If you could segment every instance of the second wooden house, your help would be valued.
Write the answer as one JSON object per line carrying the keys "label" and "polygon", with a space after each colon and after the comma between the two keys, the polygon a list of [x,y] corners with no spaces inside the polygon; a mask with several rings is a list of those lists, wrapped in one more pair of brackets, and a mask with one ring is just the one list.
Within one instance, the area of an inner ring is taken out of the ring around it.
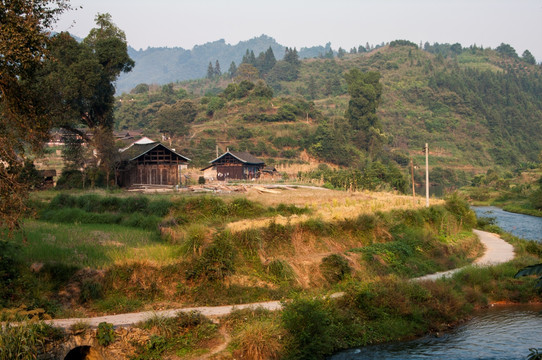
{"label": "second wooden house", "polygon": [[211,168],[216,169],[216,179],[222,181],[234,179],[235,180],[250,180],[259,178],[261,171],[265,166],[264,162],[247,152],[234,152],[229,150],[210,162],[212,164],[207,169]]}

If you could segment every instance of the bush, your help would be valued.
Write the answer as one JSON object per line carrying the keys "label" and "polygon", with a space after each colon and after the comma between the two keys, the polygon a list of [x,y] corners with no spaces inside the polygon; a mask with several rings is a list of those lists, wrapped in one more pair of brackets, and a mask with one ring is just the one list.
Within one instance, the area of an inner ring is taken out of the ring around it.
{"label": "bush", "polygon": [[191,224],[188,228],[186,234],[185,239],[181,246],[182,252],[186,255],[195,255],[200,253],[200,249],[203,245],[207,231],[207,227],[203,225],[199,224]]}
{"label": "bush", "polygon": [[274,324],[266,322],[255,322],[247,325],[239,336],[240,339],[238,348],[235,352],[236,357],[243,359],[267,359],[272,360],[281,358],[280,356],[282,348],[280,341],[281,335],[280,329]]}
{"label": "bush", "polygon": [[230,240],[230,234],[227,232],[223,232],[217,236],[214,242],[204,250],[202,256],[196,260],[192,269],[187,271],[187,277],[190,279],[203,277],[211,281],[223,280],[227,276],[234,273],[235,269],[235,263],[236,251]]}
{"label": "bush", "polygon": [[446,199],[445,208],[456,217],[457,220],[461,222],[466,229],[471,229],[475,226],[477,221],[475,213],[471,210],[467,201],[455,193]]}
{"label": "bush", "polygon": [[276,278],[279,282],[283,281],[287,281],[287,282],[291,281],[295,279],[295,275],[293,270],[291,266],[289,265],[287,261],[278,259],[270,262],[265,268],[268,274]]}
{"label": "bush", "polygon": [[346,276],[350,274],[352,270],[347,260],[342,256],[337,254],[333,254],[323,258],[321,265],[320,266],[320,270],[325,279],[330,283],[336,283],[343,280]]}
{"label": "bush", "polygon": [[7,302],[13,292],[12,282],[18,277],[19,273],[18,271],[20,264],[16,257],[16,247],[12,244],[3,240],[0,240],[0,306]]}
{"label": "bush", "polygon": [[[75,170],[64,170],[61,175],[57,181],[56,188],[61,190],[66,189],[79,189],[83,188],[83,175],[81,171]],[[89,183],[87,182],[84,184],[86,185]]]}
{"label": "bush", "polygon": [[60,340],[64,335],[61,331],[43,322],[23,322],[13,327],[8,323],[4,325],[0,326],[0,360],[17,360],[36,359],[36,354],[45,353],[48,343]]}
{"label": "bush", "polygon": [[112,324],[106,322],[103,322],[99,323],[98,328],[96,335],[97,340],[100,345],[105,347],[109,345],[115,341],[115,339],[116,335]]}
{"label": "bush", "polygon": [[323,359],[332,353],[334,348],[333,344],[332,329],[332,318],[330,313],[326,308],[322,300],[312,299],[297,299],[285,305],[282,314],[282,322],[283,326],[288,333],[286,348],[286,359]]}
{"label": "bush", "polygon": [[81,284],[80,301],[83,303],[102,298],[103,294],[103,287],[101,283],[95,280],[85,279]]}
{"label": "bush", "polygon": [[149,202],[149,199],[145,197],[139,196],[136,197],[129,197],[123,200],[121,204],[121,208],[119,210],[124,213],[146,212]]}

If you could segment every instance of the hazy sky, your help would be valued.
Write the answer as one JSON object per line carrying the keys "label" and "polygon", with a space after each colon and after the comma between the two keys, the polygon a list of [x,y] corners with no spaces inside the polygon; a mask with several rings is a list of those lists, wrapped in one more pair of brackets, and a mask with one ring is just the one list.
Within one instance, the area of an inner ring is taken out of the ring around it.
{"label": "hazy sky", "polygon": [[330,42],[335,50],[341,47],[347,50],[354,46],[387,42],[398,39],[405,39],[415,42],[461,43],[465,47],[473,44],[494,48],[503,42],[512,45],[520,55],[528,48],[538,60],[542,62],[542,0],[266,0],[71,0],[72,6],[84,8],[65,13],[58,24],[56,31],[68,31],[83,38],[94,25],[94,16],[98,13],[110,13],[115,24],[126,32],[128,44],[137,49],[163,46],[190,49],[195,45],[222,39],[231,44],[265,34],[274,38],[282,45],[299,48],[320,45]]}

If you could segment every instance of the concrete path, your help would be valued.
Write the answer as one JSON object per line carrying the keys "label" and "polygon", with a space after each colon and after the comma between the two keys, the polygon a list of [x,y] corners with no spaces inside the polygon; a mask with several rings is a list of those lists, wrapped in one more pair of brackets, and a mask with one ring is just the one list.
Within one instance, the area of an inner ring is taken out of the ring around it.
{"label": "concrete path", "polygon": [[[477,235],[486,249],[484,255],[474,261],[474,265],[483,266],[489,266],[504,263],[514,259],[515,255],[514,249],[512,245],[503,240],[495,234],[478,230],[473,230],[473,233]],[[427,275],[414,279],[418,281],[435,280],[441,278],[451,277],[455,273],[463,269],[464,268],[459,268]]]}
{"label": "concrete path", "polygon": [[117,327],[125,327],[133,325],[139,322],[145,321],[155,316],[168,317],[173,317],[180,312],[187,312],[196,311],[208,317],[216,317],[228,315],[234,310],[239,310],[253,308],[263,308],[272,311],[279,310],[282,306],[280,301],[270,301],[264,302],[234,305],[214,306],[195,307],[155,311],[151,311],[132,313],[127,313],[115,315],[111,315],[89,318],[81,318],[59,319],[45,321],[55,327],[67,328],[77,323],[84,323],[96,328],[102,322],[110,323]]}
{"label": "concrete path", "polygon": [[[245,304],[208,307],[195,307],[157,311],[150,311],[134,313],[129,313],[88,318],[55,319],[47,322],[56,327],[68,328],[74,324],[83,322],[93,327],[97,327],[99,323],[104,322],[110,323],[117,327],[126,327],[149,319],[154,316],[173,317],[179,312],[184,312],[197,311],[206,316],[211,317],[226,316],[234,310],[239,310],[251,308],[262,308],[273,311],[280,310],[282,306],[280,301],[270,301],[264,302]],[[512,260],[515,255],[512,245],[504,241],[494,234],[477,230],[472,230],[480,239],[486,248],[485,254],[474,262],[476,265],[485,266],[503,263]],[[460,268],[428,275],[414,279],[418,281],[435,280],[444,277],[448,277],[463,268]],[[340,297],[344,293],[336,293],[329,296],[332,298]]]}

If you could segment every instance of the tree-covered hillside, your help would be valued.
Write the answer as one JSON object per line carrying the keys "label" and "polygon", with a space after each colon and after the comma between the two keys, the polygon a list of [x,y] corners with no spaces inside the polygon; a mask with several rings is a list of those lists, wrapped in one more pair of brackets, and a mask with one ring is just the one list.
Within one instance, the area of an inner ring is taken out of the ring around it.
{"label": "tree-covered hillside", "polygon": [[[307,156],[338,165],[357,169],[374,160],[397,163],[405,169],[412,157],[416,165],[423,164],[422,146],[427,142],[430,146],[431,164],[443,182],[465,182],[469,175],[496,166],[511,169],[535,161],[542,148],[542,73],[540,66],[531,63],[525,54],[520,57],[503,45],[495,50],[474,47],[463,48],[458,44],[450,45],[428,44],[422,49],[409,41],[397,41],[369,52],[352,49],[349,53],[341,52],[335,55],[302,60],[296,50],[286,48],[284,57],[278,55],[272,68],[263,72],[257,57],[246,56],[235,72],[223,71],[221,75],[210,73],[208,78],[174,83],[160,87],[141,84],[130,93],[119,98],[116,114],[117,128],[145,128],[149,134],[161,131],[160,120],[167,107],[176,107],[180,101],[191,101],[198,110],[193,121],[171,139],[197,163],[206,163],[217,147],[249,151],[267,159],[268,163],[305,162]],[[348,82],[355,78],[362,81],[358,91]],[[367,113],[363,106],[374,107],[374,116]],[[352,115],[368,117],[360,123]],[[365,98],[354,99],[361,92]]]}

